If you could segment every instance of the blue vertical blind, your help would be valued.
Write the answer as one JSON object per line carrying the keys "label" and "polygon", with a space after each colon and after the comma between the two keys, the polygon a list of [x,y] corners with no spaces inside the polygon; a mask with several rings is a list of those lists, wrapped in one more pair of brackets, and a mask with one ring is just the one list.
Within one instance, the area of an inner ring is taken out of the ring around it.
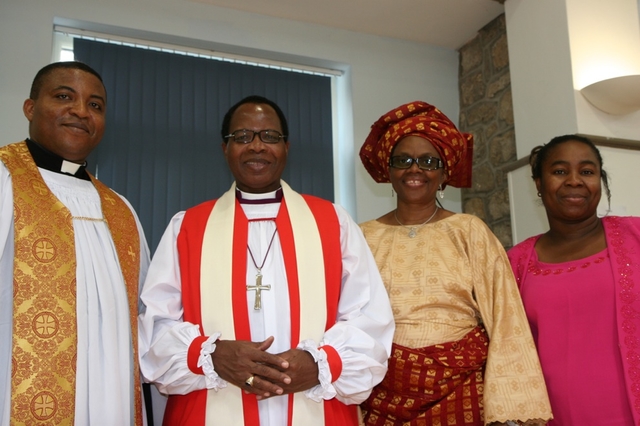
{"label": "blue vertical blind", "polygon": [[89,65],[102,75],[107,91],[107,126],[102,142],[89,158],[89,169],[103,182],[127,198],[137,211],[145,231],[150,248],[154,251],[171,217],[177,212],[219,196],[228,189],[233,180],[222,153],[220,131],[222,119],[229,107],[247,95],[261,95],[274,101],[282,108],[289,124],[290,149],[283,177],[296,191],[334,200],[331,99],[331,82],[329,77],[241,64],[81,39],[74,39],[74,58]]}

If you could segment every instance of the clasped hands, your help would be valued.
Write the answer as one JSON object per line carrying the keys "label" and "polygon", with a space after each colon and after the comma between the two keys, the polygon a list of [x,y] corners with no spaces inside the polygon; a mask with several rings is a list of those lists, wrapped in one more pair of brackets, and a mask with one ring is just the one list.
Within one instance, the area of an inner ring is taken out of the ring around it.
{"label": "clasped hands", "polygon": [[[259,400],[275,396],[305,391],[319,384],[318,375],[318,367],[311,354],[303,350],[293,349],[277,354],[271,354],[266,351],[274,341],[274,337],[272,336],[261,342],[221,340],[216,342],[216,349],[211,355],[215,371],[222,379],[239,387],[249,393],[256,394]],[[253,376],[250,386],[244,382]]]}

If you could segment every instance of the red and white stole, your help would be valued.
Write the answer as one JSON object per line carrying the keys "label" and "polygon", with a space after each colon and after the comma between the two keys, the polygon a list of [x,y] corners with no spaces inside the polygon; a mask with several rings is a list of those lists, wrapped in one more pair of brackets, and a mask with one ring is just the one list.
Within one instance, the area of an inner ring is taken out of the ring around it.
{"label": "red and white stole", "polygon": [[[246,292],[248,221],[236,198],[234,184],[231,189],[215,202],[208,202],[187,211],[178,239],[183,293],[184,320],[200,324],[203,337],[220,330],[224,339],[251,340]],[[289,287],[291,322],[291,344],[294,348],[302,337],[320,342],[325,331],[335,323],[340,291],[342,269],[339,222],[332,203],[312,197],[299,195],[282,182],[284,196],[276,221]],[[177,422],[188,421],[192,424],[259,425],[258,407],[255,395],[245,395],[241,389],[231,385],[217,391],[198,391],[188,395],[171,397],[168,405],[169,417]],[[333,419],[351,418],[355,410],[334,400],[316,403],[299,393],[289,398],[289,425],[326,425]],[[191,360],[198,357],[201,340],[197,339],[191,346],[189,356]],[[194,416],[194,411],[201,410],[207,414]],[[324,419],[328,407],[329,417]],[[316,303],[326,299],[326,304]]]}
{"label": "red and white stole", "polygon": [[[206,336],[219,330],[226,340],[251,340],[248,318],[245,285],[218,285],[225,282],[246,281],[246,238],[234,238],[234,230],[242,221],[243,211],[236,203],[235,186],[230,191],[223,195],[216,203],[209,218],[203,241],[203,251],[210,261],[202,264],[201,273],[201,296],[204,305],[209,301],[215,301],[215,309],[202,310],[202,326]],[[324,332],[326,320],[326,306],[316,301],[326,300],[324,270],[322,263],[317,260],[323,258],[321,241],[313,215],[302,197],[283,184],[283,204],[276,220],[276,225],[280,225],[282,215],[288,210],[293,235],[304,235],[304,244],[295,245],[298,275],[298,281],[306,284],[298,288],[300,305],[297,311],[306,312],[299,322],[301,335],[320,341]],[[212,420],[226,425],[244,425],[244,419],[237,414],[243,412],[242,391],[234,386],[229,386],[207,400],[207,420],[206,424],[214,424]],[[307,425],[324,425],[323,405],[312,401],[298,393],[294,398],[293,419],[304,418]],[[246,395],[245,399],[255,399],[254,395]],[[240,311],[240,316],[233,316],[236,309]],[[234,255],[242,253],[243,261]],[[229,222],[234,223],[234,227],[228,227]],[[233,274],[240,274],[235,280]],[[285,252],[284,259],[290,257]]]}

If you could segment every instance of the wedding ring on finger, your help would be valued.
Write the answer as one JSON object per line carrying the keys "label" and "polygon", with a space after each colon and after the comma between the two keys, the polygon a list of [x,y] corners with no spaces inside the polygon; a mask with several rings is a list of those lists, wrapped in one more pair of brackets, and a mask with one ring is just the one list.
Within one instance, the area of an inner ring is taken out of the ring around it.
{"label": "wedding ring on finger", "polygon": [[245,379],[245,384],[250,387],[252,387],[255,376],[251,375],[246,381]]}

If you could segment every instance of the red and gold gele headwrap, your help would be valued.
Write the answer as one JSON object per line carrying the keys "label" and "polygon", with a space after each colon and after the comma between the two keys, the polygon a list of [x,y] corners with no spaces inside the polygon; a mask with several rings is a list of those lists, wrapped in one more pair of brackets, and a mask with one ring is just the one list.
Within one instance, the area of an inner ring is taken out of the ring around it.
{"label": "red and gold gele headwrap", "polygon": [[425,139],[432,143],[439,154],[444,164],[445,180],[443,187],[447,184],[459,188],[466,188],[471,186],[473,150],[473,136],[459,131],[450,119],[435,107],[424,102],[416,101],[401,106],[383,115],[372,126],[370,134],[366,139],[360,151],[360,157],[366,169],[377,183],[389,182],[389,160],[394,147],[403,138],[409,136],[417,136]]}

